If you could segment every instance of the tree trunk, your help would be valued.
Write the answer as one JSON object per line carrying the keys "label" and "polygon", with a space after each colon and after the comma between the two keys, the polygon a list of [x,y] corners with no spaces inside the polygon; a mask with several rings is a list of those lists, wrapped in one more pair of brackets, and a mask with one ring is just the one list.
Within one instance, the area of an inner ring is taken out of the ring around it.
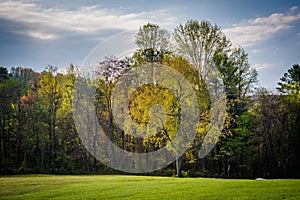
{"label": "tree trunk", "polygon": [[93,163],[93,173],[96,174],[97,170],[97,160],[94,156]]}
{"label": "tree trunk", "polygon": [[177,175],[178,177],[182,177],[182,166],[183,160],[182,156],[179,156],[176,160],[176,167]]}
{"label": "tree trunk", "polygon": [[19,101],[16,107],[17,107],[17,122],[18,122],[16,134],[16,155],[17,153],[16,158],[16,168],[18,168],[21,162],[21,116],[20,112],[21,108],[20,109],[20,104]]}
{"label": "tree trunk", "polygon": [[87,157],[86,161],[85,165],[86,163],[86,173],[89,174],[90,174],[90,156],[89,152],[86,152],[86,157],[87,155],[86,159]]}
{"label": "tree trunk", "polygon": [[42,153],[41,157],[42,155],[41,162],[41,167],[43,171],[44,169],[44,149],[45,143],[42,143]]}
{"label": "tree trunk", "polygon": [[61,167],[61,172],[64,172],[65,170],[64,171],[65,167],[65,137],[63,136],[61,140],[61,161],[60,166],[61,164],[60,169]]}
{"label": "tree trunk", "polygon": [[201,168],[202,171],[206,170],[206,158],[204,157],[205,158],[200,158]]}

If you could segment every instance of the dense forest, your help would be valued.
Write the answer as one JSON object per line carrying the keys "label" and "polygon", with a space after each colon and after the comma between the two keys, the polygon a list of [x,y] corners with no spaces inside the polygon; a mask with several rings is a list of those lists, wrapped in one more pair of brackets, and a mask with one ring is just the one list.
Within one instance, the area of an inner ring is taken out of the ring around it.
{"label": "dense forest", "polygon": [[[149,108],[155,104],[159,104],[172,113],[166,118],[164,127],[159,130],[153,129],[151,136],[142,138],[134,137],[117,126],[112,111],[111,98],[112,92],[122,74],[138,66],[150,63],[157,63],[168,66],[182,74],[191,84],[198,100],[200,117],[195,140],[184,154],[173,163],[160,170],[147,173],[152,175],[220,177],[251,178],[255,177],[278,178],[300,178],[299,170],[300,166],[300,80],[300,65],[295,63],[278,81],[276,93],[256,86],[258,74],[249,63],[247,54],[242,47],[233,48],[230,41],[222,32],[221,28],[206,21],[189,20],[175,28],[172,34],[155,24],[148,23],[140,28],[135,40],[138,48],[132,56],[120,59],[110,54],[104,60],[100,60],[95,70],[99,76],[91,82],[97,92],[94,98],[98,119],[111,142],[120,148],[132,152],[152,152],[164,146],[173,138],[179,124],[177,116],[180,106],[170,91],[160,85],[149,84],[139,88],[134,92],[130,102],[130,112],[132,120],[141,125],[149,123]],[[82,73],[77,66],[71,64],[63,74],[57,68],[49,65],[40,73],[29,68],[13,67],[9,69],[1,67],[0,72],[0,174],[35,173],[76,174],[120,174],[125,173],[110,168],[98,161],[84,146],[78,134],[73,117],[72,103],[75,81]],[[207,156],[201,158],[198,145],[209,129],[211,112],[210,97],[205,80],[205,73],[213,68],[218,70],[224,84],[226,95],[226,120],[217,143]],[[172,38],[175,44],[169,44]]]}

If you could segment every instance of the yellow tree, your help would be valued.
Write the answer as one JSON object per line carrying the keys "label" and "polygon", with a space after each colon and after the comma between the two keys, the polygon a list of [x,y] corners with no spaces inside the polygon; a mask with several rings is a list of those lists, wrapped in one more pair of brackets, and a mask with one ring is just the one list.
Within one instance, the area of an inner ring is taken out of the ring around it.
{"label": "yellow tree", "polygon": [[50,171],[54,173],[55,167],[55,159],[57,151],[58,140],[56,131],[57,127],[57,112],[59,108],[61,105],[62,95],[61,97],[62,86],[61,88],[62,79],[63,75],[57,72],[57,68],[49,65],[46,69],[47,69],[47,71],[43,73],[43,75],[40,81],[40,86],[38,92],[39,96],[44,107],[48,112],[49,120],[48,119],[49,129],[49,146],[50,162],[49,167],[50,165]]}

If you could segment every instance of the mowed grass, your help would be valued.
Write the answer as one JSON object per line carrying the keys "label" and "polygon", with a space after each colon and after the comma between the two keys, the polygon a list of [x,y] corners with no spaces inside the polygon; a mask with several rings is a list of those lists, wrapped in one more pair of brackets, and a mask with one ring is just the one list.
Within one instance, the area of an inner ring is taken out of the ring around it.
{"label": "mowed grass", "polygon": [[262,180],[264,181],[250,180],[217,179],[207,178],[182,178],[143,176],[106,176],[96,175],[84,176],[40,175],[25,175],[23,176],[4,176],[0,177],[0,199],[300,199],[300,180]]}

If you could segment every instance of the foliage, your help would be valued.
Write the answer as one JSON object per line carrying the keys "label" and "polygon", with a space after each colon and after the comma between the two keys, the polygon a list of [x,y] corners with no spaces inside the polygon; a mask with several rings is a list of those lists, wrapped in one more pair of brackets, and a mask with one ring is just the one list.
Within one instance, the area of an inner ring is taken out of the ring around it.
{"label": "foliage", "polygon": [[176,42],[177,46],[177,50],[181,56],[182,55],[188,59],[194,66],[197,70],[201,79],[206,80],[206,79],[210,72],[210,68],[213,67],[213,57],[219,54],[227,53],[226,52],[230,46],[230,43],[217,25],[213,25],[207,21],[203,21],[199,22],[196,20],[188,20],[184,25],[180,24],[174,31],[174,38]]}
{"label": "foliage", "polygon": [[[165,175],[174,175],[175,169],[178,176],[246,177],[300,177],[299,171],[300,115],[300,91],[299,86],[300,68],[298,64],[293,65],[283,76],[278,84],[279,95],[262,89],[254,92],[258,74],[250,65],[247,54],[242,47],[232,48],[230,42],[222,32],[221,28],[206,21],[189,20],[175,28],[173,36],[175,42],[174,47],[170,45],[171,36],[169,32],[155,24],[148,23],[140,28],[136,38],[137,49],[131,57],[120,59],[112,55],[107,56],[94,70],[98,77],[88,80],[91,87],[96,89],[95,102],[97,118],[103,128],[105,133],[117,147],[133,153],[144,153],[155,151],[165,146],[171,150],[170,142],[180,126],[181,111],[179,98],[169,89],[154,82],[137,88],[130,98],[129,110],[131,118],[124,120],[124,131],[117,126],[112,111],[112,94],[121,76],[133,68],[147,64],[153,66],[159,64],[170,67],[185,77],[193,89],[199,103],[200,118],[195,139],[184,154],[178,157],[176,161],[164,169],[148,174]],[[0,67],[0,174],[19,173],[28,173],[121,174],[98,162],[95,157],[97,148],[102,144],[94,142],[95,147],[94,152],[88,152],[83,145],[77,133],[72,114],[72,98],[74,90],[74,83],[79,74],[76,66],[70,65],[65,73],[60,73],[56,67],[48,66],[44,72],[36,72],[31,69],[17,67],[10,70]],[[222,134],[214,149],[204,158],[199,158],[201,143],[211,126],[212,101],[208,82],[216,68],[226,91],[227,105],[226,120],[222,130]],[[133,137],[128,130],[132,130],[131,123],[126,122],[132,119],[143,130],[147,127],[146,138]],[[96,140],[98,134],[94,134],[92,139]],[[150,122],[154,122],[154,126],[149,126]]]}
{"label": "foliage", "polygon": [[161,28],[156,24],[147,23],[147,24],[140,27],[139,31],[135,37],[136,38],[135,43],[138,45],[139,49],[143,49],[143,50],[147,49],[151,49],[163,52],[165,52],[169,50],[169,43],[170,35],[166,29]]}
{"label": "foliage", "polygon": [[293,68],[288,69],[288,72],[284,73],[283,77],[280,78],[280,82],[278,83],[279,87],[277,89],[281,92],[285,94],[287,93],[300,94],[300,68],[299,64],[295,64],[291,67]]}

